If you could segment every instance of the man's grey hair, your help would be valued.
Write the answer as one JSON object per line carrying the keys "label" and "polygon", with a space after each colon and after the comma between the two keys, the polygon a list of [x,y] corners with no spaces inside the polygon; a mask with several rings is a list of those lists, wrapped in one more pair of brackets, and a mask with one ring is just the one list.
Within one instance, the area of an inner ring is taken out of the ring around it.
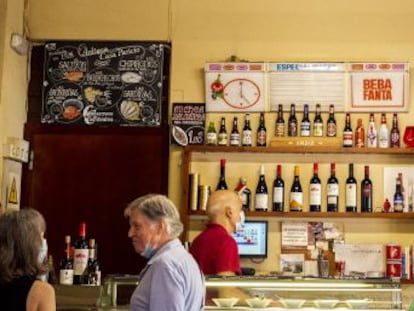
{"label": "man's grey hair", "polygon": [[176,207],[172,201],[164,195],[158,194],[149,194],[144,196],[139,197],[130,203],[126,208],[124,212],[125,217],[130,217],[133,211],[138,211],[143,215],[147,217],[150,222],[163,221],[166,225],[166,230],[168,235],[173,238],[177,238],[181,234],[183,230],[183,225],[180,219],[179,213]]}

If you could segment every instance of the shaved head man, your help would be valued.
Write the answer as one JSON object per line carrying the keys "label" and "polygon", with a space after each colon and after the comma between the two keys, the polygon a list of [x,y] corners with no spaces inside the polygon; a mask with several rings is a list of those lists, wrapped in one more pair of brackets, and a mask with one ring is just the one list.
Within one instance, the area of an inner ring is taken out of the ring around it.
{"label": "shaved head man", "polygon": [[229,190],[217,190],[210,195],[207,205],[207,215],[209,221],[205,230],[197,236],[191,245],[190,252],[194,257],[205,275],[233,275],[240,274],[240,262],[237,245],[231,234],[236,231],[237,226],[244,222],[244,214],[242,210],[242,201],[236,192]]}

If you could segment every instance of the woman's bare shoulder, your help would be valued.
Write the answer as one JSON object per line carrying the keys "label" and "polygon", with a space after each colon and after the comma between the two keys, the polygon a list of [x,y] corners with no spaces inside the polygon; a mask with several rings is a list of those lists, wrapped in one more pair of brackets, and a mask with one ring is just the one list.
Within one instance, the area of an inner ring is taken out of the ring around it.
{"label": "woman's bare shoulder", "polygon": [[33,284],[28,294],[26,308],[27,306],[27,311],[56,311],[56,305],[55,292],[53,287],[49,283],[37,280]]}

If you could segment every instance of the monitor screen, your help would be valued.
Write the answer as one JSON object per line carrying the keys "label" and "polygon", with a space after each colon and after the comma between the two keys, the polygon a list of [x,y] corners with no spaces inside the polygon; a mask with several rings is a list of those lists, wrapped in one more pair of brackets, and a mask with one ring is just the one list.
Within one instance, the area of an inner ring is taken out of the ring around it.
{"label": "monitor screen", "polygon": [[242,228],[234,233],[233,236],[238,246],[239,256],[244,257],[266,258],[267,256],[268,221],[245,221],[245,222]]}

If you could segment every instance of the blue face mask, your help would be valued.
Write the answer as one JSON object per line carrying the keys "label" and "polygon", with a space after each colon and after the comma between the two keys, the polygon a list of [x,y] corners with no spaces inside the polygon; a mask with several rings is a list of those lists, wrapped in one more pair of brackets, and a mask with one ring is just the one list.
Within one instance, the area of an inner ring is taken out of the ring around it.
{"label": "blue face mask", "polygon": [[48,247],[47,240],[43,238],[42,241],[42,245],[38,256],[38,260],[40,264],[41,264],[45,263],[48,251]]}
{"label": "blue face mask", "polygon": [[148,243],[145,247],[143,251],[139,254],[145,258],[149,259],[155,254],[156,250],[152,245]]}

